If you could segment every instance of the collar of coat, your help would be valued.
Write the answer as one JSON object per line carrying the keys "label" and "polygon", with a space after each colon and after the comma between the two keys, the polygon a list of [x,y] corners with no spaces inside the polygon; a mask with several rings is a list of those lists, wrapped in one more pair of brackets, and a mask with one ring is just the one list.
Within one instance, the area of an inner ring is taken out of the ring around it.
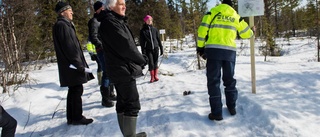
{"label": "collar of coat", "polygon": [[109,16],[110,18],[110,16],[114,16],[116,18],[120,20],[122,20],[126,23],[127,23],[128,17],[120,15],[113,11],[107,10],[103,10],[97,15],[96,16],[97,20],[100,22]]}
{"label": "collar of coat", "polygon": [[73,26],[74,26],[73,22],[69,20],[63,16],[58,16],[57,20],[59,21],[63,21]]}

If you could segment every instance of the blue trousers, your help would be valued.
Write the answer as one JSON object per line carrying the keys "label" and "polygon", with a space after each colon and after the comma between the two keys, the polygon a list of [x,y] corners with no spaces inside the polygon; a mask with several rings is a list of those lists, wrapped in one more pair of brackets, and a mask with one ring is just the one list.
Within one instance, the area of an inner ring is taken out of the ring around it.
{"label": "blue trousers", "polygon": [[98,50],[97,55],[101,66],[102,72],[103,70],[101,81],[101,86],[106,87],[108,87],[110,84],[110,80],[107,78],[106,73],[106,66],[105,61],[104,54],[103,50],[99,51]]}
{"label": "blue trousers", "polygon": [[236,88],[236,79],[232,78],[234,77],[235,62],[228,61],[218,60],[207,59],[207,63],[206,65],[207,71],[206,76],[207,74],[207,85],[209,97],[209,101],[212,115],[217,116],[222,116],[222,110],[221,91],[220,87],[221,75],[221,69],[223,73],[222,78],[223,84],[225,88],[224,90],[225,94],[226,102],[227,107],[231,109],[236,107],[236,101],[238,97],[238,92]]}

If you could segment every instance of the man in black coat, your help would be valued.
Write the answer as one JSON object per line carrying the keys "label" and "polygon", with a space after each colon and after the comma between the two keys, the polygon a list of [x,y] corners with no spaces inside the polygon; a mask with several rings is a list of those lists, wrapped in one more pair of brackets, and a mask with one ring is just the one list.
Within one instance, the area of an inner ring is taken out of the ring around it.
{"label": "man in black coat", "polygon": [[83,113],[82,104],[83,84],[94,78],[93,73],[86,73],[91,71],[90,70],[87,64],[82,51],[80,43],[77,38],[75,28],[72,21],[73,17],[73,12],[71,7],[69,4],[62,2],[57,2],[55,9],[58,15],[57,21],[53,27],[53,33],[54,47],[56,52],[57,62],[59,71],[60,87],[68,87],[67,104],[67,123],[74,125],[84,125],[92,123],[94,119],[89,119],[85,118],[82,114]]}
{"label": "man in black coat", "polygon": [[98,31],[98,30],[100,26],[100,22],[98,22],[96,18],[101,11],[104,10],[103,3],[99,1],[96,1],[93,6],[95,11],[94,17],[90,19],[88,23],[89,35],[89,39],[95,46],[96,51],[98,56],[98,59],[101,65],[102,71],[103,72],[102,74],[101,81],[100,92],[102,96],[102,106],[109,107],[113,107],[114,105],[115,104],[111,101],[114,100],[116,100],[116,97],[114,93],[114,88],[109,79],[106,75],[106,72],[104,54],[103,50],[102,45]]}
{"label": "man in black coat", "polygon": [[125,0],[106,0],[106,6],[107,10],[101,11],[97,20],[101,22],[100,26],[99,31],[103,45],[103,49],[105,54],[107,75],[115,85],[117,96],[116,108],[118,119],[119,126],[121,131],[125,137],[130,136],[144,136],[147,135],[143,132],[136,135],[136,122],[139,111],[141,107],[140,105],[139,96],[136,84],[136,78],[142,76],[142,69],[147,63],[147,61],[138,50],[136,45],[132,34],[126,23],[125,11],[126,9],[125,4]]}

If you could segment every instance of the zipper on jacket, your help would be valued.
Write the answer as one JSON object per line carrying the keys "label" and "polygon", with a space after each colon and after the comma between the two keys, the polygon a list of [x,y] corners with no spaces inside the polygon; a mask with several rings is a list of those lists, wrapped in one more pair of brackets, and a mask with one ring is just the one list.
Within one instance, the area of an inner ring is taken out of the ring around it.
{"label": "zipper on jacket", "polygon": [[151,31],[151,27],[149,26],[148,25],[149,29],[150,36],[151,38],[152,50],[154,50],[154,46],[153,39]]}

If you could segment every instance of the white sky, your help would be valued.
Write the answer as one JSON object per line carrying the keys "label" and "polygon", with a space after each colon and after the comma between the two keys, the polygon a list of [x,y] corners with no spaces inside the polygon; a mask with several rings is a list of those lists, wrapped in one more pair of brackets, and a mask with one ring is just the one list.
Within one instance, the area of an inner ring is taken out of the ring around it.
{"label": "white sky", "polygon": [[[283,57],[267,57],[267,62],[264,61],[264,57],[259,55],[258,47],[262,45],[257,39],[255,46],[256,50],[256,94],[251,93],[250,53],[247,39],[242,46],[241,41],[237,39],[238,53],[236,71],[237,87],[239,91],[239,97],[237,103],[237,115],[232,116],[228,113],[223,95],[223,121],[211,121],[206,117],[210,112],[206,83],[205,69],[196,70],[196,64],[195,48],[186,45],[194,45],[192,41],[183,44],[183,50],[168,53],[168,58],[164,58],[160,66],[160,81],[149,84],[150,75],[137,79],[137,86],[140,94],[141,108],[137,124],[137,132],[146,131],[149,137],[251,137],[258,136],[315,137],[320,135],[320,105],[320,67],[316,59],[316,38],[296,38],[290,40],[290,46],[285,39],[279,39],[277,42],[283,50]],[[2,105],[18,122],[16,137],[122,137],[117,122],[115,108],[105,108],[101,106],[101,97],[96,79],[84,84],[83,105],[84,115],[94,119],[93,123],[86,126],[68,126],[66,122],[65,109],[67,88],[59,88],[57,65],[49,63],[40,70],[35,70],[30,73],[32,80],[29,84],[21,86],[18,91],[10,94],[0,94],[0,100]],[[95,72],[96,68],[95,62],[91,61],[86,51],[86,58],[89,65]],[[183,97],[182,92],[191,90],[192,94]],[[163,75],[173,72],[173,76]],[[176,45],[175,41],[170,45]],[[169,43],[164,44],[169,47]]]}

